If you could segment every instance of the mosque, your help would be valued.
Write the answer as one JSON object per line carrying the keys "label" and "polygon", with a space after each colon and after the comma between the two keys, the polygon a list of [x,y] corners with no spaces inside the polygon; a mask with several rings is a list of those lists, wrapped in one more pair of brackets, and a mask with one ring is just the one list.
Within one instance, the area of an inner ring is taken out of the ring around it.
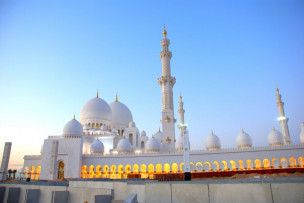
{"label": "mosque", "polygon": [[[180,132],[175,135],[176,120],[174,115],[173,96],[173,89],[176,79],[171,74],[170,62],[172,54],[169,50],[170,41],[167,37],[167,32],[165,27],[163,33],[164,37],[161,41],[162,49],[160,56],[162,63],[162,75],[157,81],[161,88],[162,100],[162,116],[161,120],[162,128],[149,138],[144,130],[140,131],[136,126],[130,109],[117,98],[110,104],[97,95],[84,104],[81,111],[79,122],[75,117],[64,126],[62,135],[56,136],[49,136],[45,139],[39,155],[28,155],[24,156],[23,176],[38,180],[52,180],[66,178],[101,178],[122,179],[127,178],[129,174],[137,174],[142,178],[152,178],[153,174],[170,173],[179,173],[184,171],[184,162],[183,158],[184,142],[182,129],[188,128],[184,123],[184,112],[182,95],[178,103],[179,123],[178,125]],[[268,135],[268,147],[253,147],[252,137],[243,130],[236,138],[236,148],[228,149],[221,149],[221,143],[219,137],[212,132],[205,142],[205,150],[189,150],[191,172],[253,170],[294,167],[304,167],[304,123],[301,123],[302,131],[300,135],[301,145],[293,145],[290,136],[288,126],[288,119],[285,115],[280,93],[278,87],[276,96],[281,132],[274,128]]]}

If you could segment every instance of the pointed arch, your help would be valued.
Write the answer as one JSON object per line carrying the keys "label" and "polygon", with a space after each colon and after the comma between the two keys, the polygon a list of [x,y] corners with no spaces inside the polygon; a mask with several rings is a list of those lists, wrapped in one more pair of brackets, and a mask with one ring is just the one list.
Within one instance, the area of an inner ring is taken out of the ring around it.
{"label": "pointed arch", "polygon": [[118,174],[117,178],[119,179],[123,179],[123,175],[124,169],[123,165],[119,165],[118,168]]}
{"label": "pointed arch", "polygon": [[96,168],[96,178],[101,178],[101,172],[102,168],[101,165],[97,165]]}
{"label": "pointed arch", "polygon": [[299,157],[298,159],[299,167],[303,168],[304,166],[304,158],[303,157]]}
{"label": "pointed arch", "polygon": [[170,165],[167,163],[165,163],[164,166],[164,172],[166,173],[170,173]]}
{"label": "pointed arch", "polygon": [[280,160],[281,166],[283,168],[287,168],[288,166],[288,162],[286,158],[282,157]]}
{"label": "pointed arch", "polygon": [[125,166],[126,174],[132,173],[131,172],[131,166],[129,164]]}
{"label": "pointed arch", "polygon": [[296,168],[297,166],[297,162],[295,158],[294,157],[290,157],[289,159],[290,165],[290,167]]}
{"label": "pointed arch", "polygon": [[239,168],[239,170],[244,170],[243,164],[243,160],[238,160]]}
{"label": "pointed arch", "polygon": [[275,168],[279,168],[279,162],[277,158],[273,158],[271,162],[272,163],[272,167]]}
{"label": "pointed arch", "polygon": [[141,164],[140,168],[141,178],[147,178],[147,168],[145,164]]}
{"label": "pointed arch", "polygon": [[222,161],[221,163],[224,167],[224,171],[228,171],[229,170],[227,166],[227,162],[226,161]]}
{"label": "pointed arch", "polygon": [[82,170],[82,178],[87,178],[87,172],[88,174],[87,170],[88,170],[86,165],[83,165]]}
{"label": "pointed arch", "polygon": [[203,166],[204,165],[200,162],[197,162],[196,165],[196,170],[200,172],[204,171]]}
{"label": "pointed arch", "polygon": [[153,164],[149,164],[148,167],[148,173],[149,173],[153,174],[154,172],[154,165]]}
{"label": "pointed arch", "polygon": [[173,173],[177,173],[178,171],[178,167],[177,163],[173,163],[172,166],[172,171]]}
{"label": "pointed arch", "polygon": [[39,180],[40,175],[41,171],[41,166],[39,166],[41,165],[37,166],[36,173],[36,180]]}
{"label": "pointed arch", "polygon": [[213,162],[213,163],[216,167],[215,166],[217,172],[218,170],[219,172],[219,163],[216,161]]}
{"label": "pointed arch", "polygon": [[183,170],[184,163],[180,163],[180,171],[181,173],[185,170]]}
{"label": "pointed arch", "polygon": [[134,164],[133,167],[133,173],[134,173],[138,174],[139,172],[139,166],[136,164]]}
{"label": "pointed arch", "polygon": [[210,162],[207,161],[203,164],[207,166],[208,166],[208,170],[210,173],[211,169],[211,165]]}
{"label": "pointed arch", "polygon": [[111,165],[110,170],[110,178],[112,179],[116,179],[116,165]]}
{"label": "pointed arch", "polygon": [[89,168],[89,178],[94,178],[94,167],[92,164]]}
{"label": "pointed arch", "polygon": [[159,162],[156,166],[156,173],[162,173],[162,166]]}
{"label": "pointed arch", "polygon": [[248,170],[252,170],[252,166],[253,168],[252,164],[253,166],[252,161],[253,160],[248,159],[246,162],[247,164],[247,168]]}
{"label": "pointed arch", "polygon": [[236,164],[234,160],[230,160],[231,168],[232,171],[236,171],[237,169]]}
{"label": "pointed arch", "polygon": [[269,159],[264,159],[263,162],[264,169],[269,169],[270,167],[270,163]]}
{"label": "pointed arch", "polygon": [[104,165],[103,168],[103,177],[105,178],[109,178],[109,166],[108,165]]}
{"label": "pointed arch", "polygon": [[262,169],[261,162],[261,160],[260,159],[256,159],[255,162],[255,169],[259,170]]}

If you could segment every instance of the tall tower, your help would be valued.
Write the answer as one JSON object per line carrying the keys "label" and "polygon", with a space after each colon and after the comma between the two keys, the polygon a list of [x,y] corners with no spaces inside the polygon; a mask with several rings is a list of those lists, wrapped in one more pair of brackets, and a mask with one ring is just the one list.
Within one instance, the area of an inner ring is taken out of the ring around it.
{"label": "tall tower", "polygon": [[12,143],[10,142],[5,142],[5,144],[4,148],[2,161],[0,171],[0,180],[5,180],[7,179],[6,175],[7,176],[8,167],[10,156],[11,149]]}
{"label": "tall tower", "polygon": [[183,106],[184,102],[183,104],[182,99],[181,93],[180,96],[179,107],[180,107],[178,111],[179,113],[179,115],[180,125],[184,124],[184,115],[185,109],[184,111]]}
{"label": "tall tower", "polygon": [[162,75],[159,79],[158,77],[158,82],[161,87],[162,91],[162,120],[161,120],[163,132],[163,136],[167,143],[169,147],[168,151],[173,153],[175,149],[174,145],[175,139],[175,121],[174,117],[173,94],[173,87],[176,81],[177,80],[173,77],[171,75],[170,61],[172,56],[172,54],[168,49],[170,42],[166,37],[167,33],[167,32],[164,25],[164,32],[163,30],[164,39],[161,40],[161,44],[163,49],[160,53],[160,57],[162,61]]}
{"label": "tall tower", "polygon": [[284,104],[285,103],[281,101],[281,94],[279,94],[279,90],[276,86],[277,96],[276,94],[277,101],[276,105],[277,105],[279,112],[279,116],[278,121],[281,127],[282,135],[283,133],[284,144],[286,145],[291,144],[291,141],[288,126],[288,122],[289,118],[285,117],[284,108],[283,109]]}

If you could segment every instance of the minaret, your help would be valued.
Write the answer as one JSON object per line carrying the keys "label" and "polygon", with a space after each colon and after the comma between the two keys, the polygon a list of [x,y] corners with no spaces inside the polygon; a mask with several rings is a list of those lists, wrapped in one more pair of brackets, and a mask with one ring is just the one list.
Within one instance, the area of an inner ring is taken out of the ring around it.
{"label": "minaret", "polygon": [[163,49],[160,53],[160,57],[162,61],[162,75],[159,79],[158,77],[158,82],[161,87],[162,91],[162,118],[161,122],[162,124],[163,136],[169,146],[168,152],[174,152],[175,148],[174,146],[175,134],[175,121],[174,117],[173,96],[173,87],[176,81],[177,80],[173,77],[171,75],[170,60],[172,56],[172,54],[168,49],[170,42],[166,37],[167,33],[167,32],[164,25],[164,32],[163,30],[164,39],[161,40],[161,44]]}
{"label": "minaret", "polygon": [[283,136],[285,146],[286,145],[291,144],[291,141],[288,127],[287,123],[289,119],[290,118],[285,117],[284,108],[283,109],[284,104],[285,103],[281,101],[281,94],[279,94],[279,90],[277,86],[276,88],[277,94],[276,96],[277,100],[276,106],[277,105],[279,111],[279,115],[278,122],[280,123],[281,129]]}
{"label": "minaret", "polygon": [[179,115],[180,125],[184,124],[184,115],[185,109],[184,111],[183,106],[184,102],[183,104],[182,99],[181,93],[180,96],[179,107],[180,107],[178,111],[179,113]]}

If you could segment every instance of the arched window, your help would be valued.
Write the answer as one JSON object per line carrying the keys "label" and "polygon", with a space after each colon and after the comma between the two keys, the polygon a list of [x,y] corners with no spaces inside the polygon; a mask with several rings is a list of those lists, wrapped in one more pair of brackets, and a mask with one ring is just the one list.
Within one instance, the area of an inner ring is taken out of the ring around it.
{"label": "arched window", "polygon": [[143,150],[144,146],[144,141],[141,141],[141,147]]}
{"label": "arched window", "polygon": [[65,165],[63,161],[60,161],[58,164],[58,179],[63,179],[64,177],[64,169]]}
{"label": "arched window", "polygon": [[131,132],[129,135],[129,141],[133,147],[133,134]]}

